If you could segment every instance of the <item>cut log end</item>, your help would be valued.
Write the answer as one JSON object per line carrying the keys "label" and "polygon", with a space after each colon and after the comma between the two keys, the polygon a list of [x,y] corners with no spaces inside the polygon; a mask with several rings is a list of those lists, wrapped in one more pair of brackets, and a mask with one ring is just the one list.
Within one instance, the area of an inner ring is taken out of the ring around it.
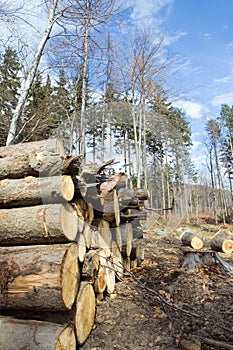
{"label": "cut log end", "polygon": [[197,250],[202,248],[204,244],[202,239],[195,233],[189,232],[187,231],[183,233],[182,234],[180,238],[183,245],[188,246],[194,249],[198,249]]}
{"label": "cut log end", "polygon": [[62,176],[62,190],[63,198],[67,201],[71,201],[74,195],[74,190],[75,192],[74,185],[74,184],[72,180],[71,176],[67,175],[63,175],[65,176]]}
{"label": "cut log end", "polygon": [[191,243],[192,248],[197,249],[201,249],[203,247],[203,243],[202,239],[196,236],[192,238]]}
{"label": "cut log end", "polygon": [[92,285],[84,282],[81,286],[77,298],[76,304],[75,327],[76,335],[78,344],[81,345],[85,342],[89,335],[94,325],[95,313],[96,304],[95,303],[95,294]]}
{"label": "cut log end", "polygon": [[72,327],[71,326],[67,326],[61,333],[58,339],[55,350],[76,350],[76,340],[75,333]]}
{"label": "cut log end", "polygon": [[63,259],[63,264],[61,274],[62,296],[65,306],[69,309],[71,309],[73,304],[74,304],[78,291],[80,280],[80,272],[78,262],[78,245],[74,243],[69,246]]}
{"label": "cut log end", "polygon": [[78,230],[78,221],[76,212],[74,208],[69,203],[65,203],[61,205],[60,216],[61,227],[63,231],[65,236],[71,241],[75,241],[76,239],[77,234]]}
{"label": "cut log end", "polygon": [[233,240],[225,238],[226,237],[216,237],[215,239],[211,240],[211,247],[214,251],[221,252],[229,254],[233,252]]}

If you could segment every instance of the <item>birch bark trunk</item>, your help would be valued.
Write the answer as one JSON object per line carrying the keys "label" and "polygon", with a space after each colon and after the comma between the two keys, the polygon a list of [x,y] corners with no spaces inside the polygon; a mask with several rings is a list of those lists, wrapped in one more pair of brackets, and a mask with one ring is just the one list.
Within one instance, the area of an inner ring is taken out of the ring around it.
{"label": "birch bark trunk", "polygon": [[32,85],[39,65],[42,55],[44,48],[48,40],[54,24],[57,19],[56,15],[56,11],[58,0],[52,0],[51,5],[49,12],[47,24],[43,35],[38,46],[32,65],[24,81],[22,90],[17,103],[11,122],[6,143],[7,146],[15,142],[16,137],[18,121],[23,109],[28,96],[28,94]]}

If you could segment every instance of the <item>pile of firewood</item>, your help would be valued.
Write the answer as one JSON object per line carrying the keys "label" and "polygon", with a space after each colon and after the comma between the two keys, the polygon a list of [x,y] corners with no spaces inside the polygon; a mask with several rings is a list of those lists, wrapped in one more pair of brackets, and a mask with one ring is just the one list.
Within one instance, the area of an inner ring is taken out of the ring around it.
{"label": "pile of firewood", "polygon": [[147,189],[127,189],[127,179],[124,173],[113,174],[111,170],[114,160],[101,164],[83,165],[81,156],[65,156],[63,145],[59,140],[53,139],[37,142],[24,143],[0,148],[0,322],[0,346],[1,350],[36,349],[76,349],[77,344],[82,345],[90,334],[94,324],[97,300],[102,300],[105,295],[113,293],[116,281],[121,278],[124,272],[140,264],[143,259],[143,250],[140,241],[143,235],[140,226],[140,221],[145,219],[144,202],[148,197]]}

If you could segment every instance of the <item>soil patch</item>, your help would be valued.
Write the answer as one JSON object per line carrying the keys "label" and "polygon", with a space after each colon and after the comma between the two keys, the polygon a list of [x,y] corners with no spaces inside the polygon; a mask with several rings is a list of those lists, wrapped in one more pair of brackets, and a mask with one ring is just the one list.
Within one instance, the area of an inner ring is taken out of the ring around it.
{"label": "soil patch", "polygon": [[[141,267],[136,268],[132,273],[125,276],[122,281],[117,283],[115,294],[105,298],[97,307],[95,327],[84,345],[79,349],[88,350],[126,349],[143,350],[151,349],[158,350],[193,349],[198,350],[225,349],[218,344],[233,346],[233,273],[227,272],[220,264],[196,266],[195,270],[190,272],[181,267],[186,251],[176,236],[172,237],[164,232],[157,234],[153,231],[145,235],[144,241],[145,249],[145,259]],[[233,256],[220,255],[223,259],[233,265]]]}

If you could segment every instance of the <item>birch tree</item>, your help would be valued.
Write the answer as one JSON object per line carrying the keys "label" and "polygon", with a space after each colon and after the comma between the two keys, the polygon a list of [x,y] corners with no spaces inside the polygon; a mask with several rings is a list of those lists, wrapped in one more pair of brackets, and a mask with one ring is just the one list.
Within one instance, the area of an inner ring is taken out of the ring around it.
{"label": "birch tree", "polygon": [[31,66],[26,77],[23,82],[21,90],[16,107],[14,111],[8,133],[6,144],[7,145],[14,143],[17,137],[17,128],[19,119],[22,113],[31,87],[35,78],[41,58],[46,44],[49,39],[52,30],[55,23],[59,16],[57,12],[58,0],[52,0],[50,8],[48,14],[48,18],[46,26],[43,34],[39,43]]}

